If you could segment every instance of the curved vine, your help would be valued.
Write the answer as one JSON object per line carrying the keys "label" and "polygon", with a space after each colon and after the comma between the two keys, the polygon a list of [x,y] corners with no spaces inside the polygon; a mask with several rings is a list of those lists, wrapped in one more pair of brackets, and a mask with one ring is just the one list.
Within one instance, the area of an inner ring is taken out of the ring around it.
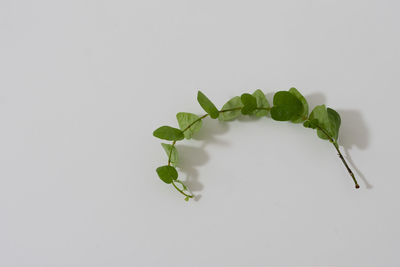
{"label": "curved vine", "polygon": [[184,196],[186,201],[194,197],[183,181],[179,180],[176,168],[178,161],[178,153],[175,145],[179,141],[192,138],[193,134],[201,128],[203,119],[209,117],[223,121],[231,121],[242,115],[262,117],[269,114],[273,120],[280,121],[289,121],[295,123],[303,123],[304,127],[316,130],[318,137],[332,143],[338,155],[355,184],[355,189],[360,187],[351,169],[348,165],[340,150],[337,140],[341,121],[340,115],[334,110],[323,105],[316,106],[309,115],[309,107],[307,102],[303,95],[295,87],[287,91],[279,91],[274,94],[272,107],[270,105],[263,92],[259,89],[252,94],[247,93],[232,98],[219,109],[200,91],[198,91],[197,99],[200,105],[207,113],[201,116],[190,113],[180,112],[176,115],[180,129],[168,126],[161,126],[152,133],[155,137],[173,142],[170,144],[161,143],[167,155],[168,159],[167,165],[156,168],[157,174],[161,180],[168,184],[172,184],[175,189]]}

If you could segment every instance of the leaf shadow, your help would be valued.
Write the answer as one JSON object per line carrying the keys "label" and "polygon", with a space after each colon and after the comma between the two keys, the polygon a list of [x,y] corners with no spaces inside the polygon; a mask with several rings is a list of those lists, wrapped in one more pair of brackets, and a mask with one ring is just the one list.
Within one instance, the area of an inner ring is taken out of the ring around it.
{"label": "leaf shadow", "polygon": [[367,126],[360,112],[356,110],[340,110],[339,108],[338,113],[341,115],[342,121],[341,127],[339,132],[339,136],[338,143],[342,146],[344,150],[345,156],[348,161],[358,175],[363,181],[367,189],[371,189],[374,187],[368,181],[365,176],[356,165],[348,152],[354,147],[363,150],[367,149],[369,145],[370,134]]}
{"label": "leaf shadow", "polygon": [[203,141],[202,146],[203,148],[209,144],[211,143],[219,145],[227,145],[228,143],[222,139],[221,139],[216,136],[226,133],[229,129],[229,125],[226,123],[221,122],[217,119],[210,119],[208,120],[203,122],[202,128],[193,136],[193,140]]}
{"label": "leaf shadow", "polygon": [[[226,133],[229,129],[229,125],[214,119],[204,121],[201,129],[193,136],[193,140],[200,141],[200,146],[193,146],[178,144],[176,145],[179,155],[179,163],[177,167],[185,174],[186,178],[184,182],[192,192],[199,192],[203,190],[204,186],[199,180],[199,173],[197,169],[199,167],[206,164],[209,160],[209,156],[205,149],[207,145],[212,144],[223,146],[229,146],[228,142],[216,136]],[[197,201],[201,198],[201,194],[195,194],[194,200]]]}
{"label": "leaf shadow", "polygon": [[[357,175],[361,178],[367,189],[372,189],[373,187],[371,183],[369,183],[363,172],[360,170],[354,162],[349,153],[349,151],[355,147],[361,150],[368,149],[370,136],[368,128],[362,115],[359,111],[355,110],[351,110],[335,109],[340,115],[342,120],[341,125],[339,132],[339,136],[338,141],[339,145],[343,147],[344,155],[347,160]],[[310,108],[310,112],[316,105],[320,105],[326,102],[326,98],[323,94],[319,93],[313,93],[305,96],[309,104]]]}

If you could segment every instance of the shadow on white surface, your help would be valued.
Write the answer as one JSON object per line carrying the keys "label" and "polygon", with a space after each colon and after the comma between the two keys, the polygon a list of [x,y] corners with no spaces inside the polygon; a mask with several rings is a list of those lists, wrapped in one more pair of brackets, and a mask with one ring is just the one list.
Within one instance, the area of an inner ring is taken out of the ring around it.
{"label": "shadow on white surface", "polygon": [[185,182],[192,192],[203,190],[203,186],[198,180],[199,173],[196,167],[201,166],[205,164],[209,161],[209,156],[206,151],[202,148],[192,146],[184,145],[177,145],[176,147],[179,152],[179,164],[178,166],[183,173],[187,176]]}
{"label": "shadow on white surface", "polygon": [[[209,161],[209,156],[205,149],[207,145],[212,144],[223,146],[228,146],[229,143],[215,136],[221,135],[227,132],[230,126],[226,123],[222,123],[217,120],[207,120],[203,125],[201,129],[193,138],[194,140],[201,141],[201,146],[178,145],[176,146],[179,152],[180,157],[178,166],[182,172],[187,176],[185,182],[189,189],[194,192],[198,192],[202,190],[204,186],[200,183],[198,179],[199,175],[197,167],[204,165]],[[201,194],[195,194],[194,200],[197,201],[201,198]]]}
{"label": "shadow on white surface", "polygon": [[339,134],[339,145],[343,147],[344,152],[346,158],[354,170],[363,181],[367,189],[372,189],[373,187],[368,181],[365,176],[355,164],[348,151],[357,146],[358,149],[363,150],[367,149],[369,144],[369,132],[367,127],[360,112],[355,110],[337,110],[341,116],[342,120],[342,123]]}

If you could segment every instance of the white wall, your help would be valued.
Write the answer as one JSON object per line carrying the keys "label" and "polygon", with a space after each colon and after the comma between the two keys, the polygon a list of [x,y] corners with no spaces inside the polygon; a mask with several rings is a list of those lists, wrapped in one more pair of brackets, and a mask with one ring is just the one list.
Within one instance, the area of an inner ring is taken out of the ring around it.
{"label": "white wall", "polygon": [[[171,1],[113,0],[97,1],[1,0],[0,5],[0,266],[36,267],[51,266],[170,266],[217,267],[268,266],[341,267],[399,266],[400,235],[398,153],[400,22],[398,1],[288,1]],[[197,89],[203,90],[220,108],[230,97],[261,88],[267,93],[289,89],[293,85],[305,94],[311,105],[326,104],[338,110],[342,116],[341,143],[348,152],[361,186],[355,191],[351,180],[331,145],[300,125],[276,122],[269,119],[252,120],[244,119],[227,124],[207,119],[196,140],[183,142],[177,146],[181,154],[182,178],[187,179],[197,197],[195,201],[186,202],[172,187],[161,183],[154,170],[167,161],[158,140],[151,133],[160,125],[176,125],[175,114],[181,111],[203,113],[196,101]]]}

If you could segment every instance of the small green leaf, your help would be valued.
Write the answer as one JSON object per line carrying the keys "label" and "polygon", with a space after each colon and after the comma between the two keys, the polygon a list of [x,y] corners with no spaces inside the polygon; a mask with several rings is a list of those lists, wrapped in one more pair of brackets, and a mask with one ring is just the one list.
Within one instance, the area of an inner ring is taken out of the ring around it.
{"label": "small green leaf", "polygon": [[176,166],[177,165],[179,160],[178,153],[176,147],[169,144],[161,143],[163,144],[161,144],[166,153],[168,158],[170,157],[171,164],[172,166]]}
{"label": "small green leaf", "polygon": [[308,120],[306,120],[303,124],[304,127],[307,128],[312,128],[312,125],[310,121]]}
{"label": "small green leaf", "polygon": [[[331,134],[328,128],[330,128],[330,123],[326,107],[325,105],[319,105],[314,108],[309,116],[310,120],[316,120],[318,121],[317,126],[318,124],[318,127],[322,128],[329,134]],[[317,130],[317,134],[320,138],[326,140],[330,137],[326,135],[322,130],[318,129]]]}
{"label": "small green leaf", "polygon": [[[224,121],[229,121],[234,119],[240,116],[241,115],[241,111],[240,111],[243,106],[243,102],[242,104],[241,99],[239,96],[235,96],[226,103],[223,106],[221,111],[219,115],[219,120]],[[230,111],[225,111],[228,110]]]}
{"label": "small green leaf", "polygon": [[198,91],[197,99],[202,108],[210,115],[210,117],[214,119],[218,118],[219,114],[219,112],[215,105],[200,91]]}
{"label": "small green leaf", "polygon": [[171,166],[166,165],[157,168],[156,171],[161,180],[168,184],[173,183],[171,182],[175,180],[178,178],[178,174],[175,168]]}
{"label": "small green leaf", "polygon": [[303,107],[301,102],[294,95],[287,91],[278,91],[274,96],[273,102],[274,106],[271,109],[271,116],[274,120],[281,121],[285,121],[294,120],[300,117],[303,112]]}
{"label": "small green leaf", "polygon": [[[336,142],[338,138],[338,134],[341,122],[340,116],[337,112],[332,109],[328,108],[328,110],[325,105],[320,105],[315,107],[309,116],[310,120],[317,120],[318,122],[317,126],[321,128],[324,130],[318,129],[317,130],[317,135],[322,139],[326,139],[324,140],[331,139],[328,137],[332,137]],[[323,132],[325,131],[326,133]]]}
{"label": "small green leaf", "polygon": [[261,108],[263,109],[258,109],[254,111],[253,110],[253,115],[257,116],[258,117],[266,116],[268,114],[268,110],[270,107],[270,105],[264,93],[259,89],[257,89],[252,95],[256,98],[257,104],[257,108]]}
{"label": "small green leaf", "polygon": [[241,113],[244,115],[248,115],[252,113],[257,107],[257,101],[255,97],[247,93],[241,95],[241,101],[243,104],[244,105],[242,109],[241,108]]}
{"label": "small green leaf", "polygon": [[341,124],[341,119],[339,114],[334,110],[330,108],[327,108],[328,115],[331,123],[331,127],[333,135],[333,139],[334,137],[335,141],[337,141],[339,133],[339,129]]}
{"label": "small green leaf", "polygon": [[310,122],[315,126],[319,125],[318,124],[318,120],[316,119],[311,119]]}
{"label": "small green leaf", "polygon": [[189,201],[189,197],[187,195],[184,200],[187,201]]}
{"label": "small green leaf", "polygon": [[[193,134],[199,130],[200,130],[201,126],[202,126],[202,122],[198,116],[194,114],[190,113],[181,112],[176,115],[180,129],[185,132],[184,133],[185,138],[188,139],[192,138]],[[194,121],[198,120],[197,122]],[[195,122],[194,124],[191,123]]]}
{"label": "small green leaf", "polygon": [[303,124],[304,127],[309,128],[316,129],[316,128],[318,124],[318,120],[314,119],[310,120],[306,120]]}
{"label": "small green leaf", "polygon": [[172,141],[178,141],[184,139],[184,135],[182,131],[179,129],[168,126],[161,126],[153,132],[153,136],[154,136],[161,139]]}
{"label": "small green leaf", "polygon": [[309,107],[307,101],[304,97],[297,89],[293,87],[288,91],[291,93],[301,102],[303,107],[303,111],[299,118],[295,119],[290,120],[295,123],[299,123],[302,122],[307,119],[309,110]]}

